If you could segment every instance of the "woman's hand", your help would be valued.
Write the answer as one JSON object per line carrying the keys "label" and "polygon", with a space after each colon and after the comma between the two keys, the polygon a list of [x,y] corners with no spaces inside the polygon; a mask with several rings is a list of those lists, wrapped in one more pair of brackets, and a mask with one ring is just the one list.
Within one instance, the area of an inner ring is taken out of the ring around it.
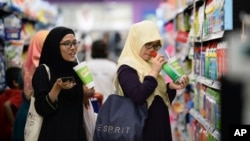
{"label": "woman's hand", "polygon": [[76,84],[75,82],[71,81],[69,81],[63,82],[61,78],[58,78],[55,82],[50,92],[49,91],[49,96],[52,102],[55,102],[56,101],[58,96],[61,89],[69,89],[73,88]]}
{"label": "woman's hand", "polygon": [[84,92],[84,97],[90,98],[91,97],[94,95],[95,91],[94,87],[90,88],[88,88],[85,86],[83,86]]}
{"label": "woman's hand", "polygon": [[62,89],[70,89],[72,88],[77,84],[73,81],[65,81],[64,83],[60,77],[59,79],[57,79],[55,83]]}
{"label": "woman's hand", "polygon": [[95,92],[95,91],[94,87],[89,89],[90,88],[88,88],[85,86],[83,86],[84,92],[84,97],[83,102],[86,108],[90,107],[89,106],[89,98],[93,97],[93,96]]}
{"label": "woman's hand", "polygon": [[153,60],[152,63],[152,71],[151,69],[150,75],[156,78],[160,72],[162,68],[162,65],[167,62],[168,61],[166,61],[164,56],[158,53],[156,57],[151,59]]}
{"label": "woman's hand", "polygon": [[178,82],[170,82],[169,87],[170,89],[174,89],[178,90],[183,89],[189,84],[189,77],[185,75],[183,76],[182,76],[181,80]]}

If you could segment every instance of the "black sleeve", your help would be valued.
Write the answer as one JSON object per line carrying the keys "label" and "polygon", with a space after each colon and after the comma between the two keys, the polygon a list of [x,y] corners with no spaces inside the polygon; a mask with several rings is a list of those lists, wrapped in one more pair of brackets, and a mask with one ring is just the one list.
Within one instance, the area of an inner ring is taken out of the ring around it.
{"label": "black sleeve", "polygon": [[32,80],[32,85],[34,90],[35,102],[35,106],[37,113],[43,116],[44,117],[48,116],[58,110],[58,106],[57,102],[52,103],[50,99],[49,98],[48,94],[50,91],[51,87],[49,79],[48,74],[44,66],[40,65],[41,66],[38,66],[34,73]]}
{"label": "black sleeve", "polygon": [[167,83],[167,93],[169,97],[170,102],[171,104],[176,96],[176,90],[174,89],[170,89],[169,86],[170,83]]}
{"label": "black sleeve", "polygon": [[142,83],[139,80],[139,78],[137,72],[132,68],[126,65],[122,65],[118,70],[118,79],[124,94],[124,95],[129,97],[135,102],[138,104],[143,104],[146,100],[153,92],[157,86],[158,85],[156,80],[154,77],[150,76],[145,76],[145,77]]}

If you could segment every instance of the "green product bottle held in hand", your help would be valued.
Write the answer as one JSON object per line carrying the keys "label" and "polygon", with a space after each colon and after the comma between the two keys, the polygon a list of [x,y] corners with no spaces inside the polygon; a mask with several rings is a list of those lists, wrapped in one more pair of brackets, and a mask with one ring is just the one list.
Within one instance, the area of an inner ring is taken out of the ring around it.
{"label": "green product bottle held in hand", "polygon": [[[164,64],[163,63],[162,70],[175,82],[181,82],[182,77],[184,74],[184,72],[182,68],[178,62],[178,60],[174,57],[170,57],[172,58],[169,58],[168,62]],[[152,57],[156,57],[157,53],[158,52],[152,51],[151,54]]]}

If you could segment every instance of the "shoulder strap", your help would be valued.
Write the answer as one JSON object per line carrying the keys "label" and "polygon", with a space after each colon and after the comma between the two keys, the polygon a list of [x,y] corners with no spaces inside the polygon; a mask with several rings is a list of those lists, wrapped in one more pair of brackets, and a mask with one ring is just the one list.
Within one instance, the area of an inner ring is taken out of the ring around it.
{"label": "shoulder strap", "polygon": [[50,72],[49,67],[45,64],[41,64],[44,65],[45,68],[48,74],[48,77],[50,81]]}

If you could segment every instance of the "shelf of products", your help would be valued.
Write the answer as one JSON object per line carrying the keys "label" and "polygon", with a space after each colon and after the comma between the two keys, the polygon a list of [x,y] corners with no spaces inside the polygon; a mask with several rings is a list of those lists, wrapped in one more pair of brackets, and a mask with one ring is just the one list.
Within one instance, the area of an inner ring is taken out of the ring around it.
{"label": "shelf of products", "polygon": [[26,3],[25,1],[21,2],[10,2],[12,3],[6,2],[0,2],[0,15],[3,17],[7,16],[11,14],[15,15],[16,16],[25,21],[27,21],[37,23],[50,25],[51,24],[55,24],[58,14],[57,10],[58,11],[57,7],[53,5],[41,0],[36,0],[38,1]]}
{"label": "shelf of products", "polygon": [[[0,76],[3,77],[5,76],[5,69],[9,67],[14,66],[21,67],[23,62],[23,56],[26,52],[28,48],[29,42],[31,38],[35,32],[41,29],[47,29],[52,26],[56,25],[57,15],[57,7],[44,1],[40,0],[30,2],[24,1],[1,1],[0,4],[0,63]],[[6,83],[5,79],[0,79],[0,91],[3,91],[6,87]]]}
{"label": "shelf of products", "polygon": [[[206,138],[210,138],[210,140],[220,140],[221,126],[220,116],[221,112],[220,108],[221,104],[220,94],[221,90],[221,84],[220,80],[222,76],[224,76],[227,71],[226,59],[227,55],[226,52],[228,44],[225,38],[224,39],[226,32],[233,29],[233,25],[232,0],[187,0],[184,2],[180,0],[176,0],[176,5],[175,16],[172,16],[173,19],[166,19],[165,28],[168,35],[167,37],[174,36],[174,44],[170,42],[175,48],[174,55],[179,57],[180,61],[188,61],[180,58],[186,58],[191,61],[190,81],[193,86],[193,97],[194,107],[189,111],[195,122],[199,124],[189,124],[193,134],[189,135],[189,136],[201,141]],[[203,134],[198,134],[204,131],[208,131],[211,135],[206,135],[203,139]],[[169,30],[172,24],[174,27],[174,31]],[[167,46],[166,50],[168,50]]]}
{"label": "shelf of products", "polygon": [[212,34],[210,34],[204,37],[203,38],[202,40],[204,41],[208,41],[216,39],[221,38],[224,36],[224,31],[220,31]]}
{"label": "shelf of products", "polygon": [[205,129],[211,133],[213,137],[214,137],[218,140],[220,140],[220,134],[218,130],[213,126],[209,123],[209,121],[201,116],[200,113],[193,109],[192,108],[189,112],[197,121],[203,125],[204,128],[205,126]]}
{"label": "shelf of products", "polygon": [[209,78],[202,76],[197,76],[196,79],[196,81],[205,85],[211,88],[217,89],[220,90],[221,84],[219,81],[209,79]]}

